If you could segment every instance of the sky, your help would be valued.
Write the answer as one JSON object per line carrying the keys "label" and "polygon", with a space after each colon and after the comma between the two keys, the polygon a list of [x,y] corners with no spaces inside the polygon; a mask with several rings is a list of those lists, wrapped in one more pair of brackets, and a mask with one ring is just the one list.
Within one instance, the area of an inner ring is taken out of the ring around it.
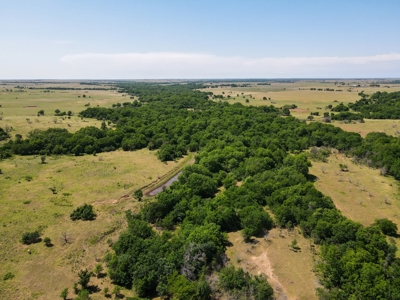
{"label": "sky", "polygon": [[224,78],[400,78],[400,0],[338,0],[334,1],[320,0],[209,0],[112,0],[0,0],[0,79],[183,79]]}

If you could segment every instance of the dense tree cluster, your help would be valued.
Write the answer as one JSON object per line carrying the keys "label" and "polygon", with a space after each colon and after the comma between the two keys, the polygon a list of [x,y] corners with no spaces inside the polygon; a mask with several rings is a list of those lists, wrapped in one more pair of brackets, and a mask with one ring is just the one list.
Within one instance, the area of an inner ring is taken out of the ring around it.
{"label": "dense tree cluster", "polygon": [[396,137],[390,136],[384,133],[375,132],[371,132],[364,138],[361,144],[352,150],[352,154],[356,162],[363,163],[373,167],[385,169],[384,175],[392,175],[398,180],[400,180],[400,158],[398,154],[400,153],[400,140]]}
{"label": "dense tree cluster", "polygon": [[344,121],[344,120],[351,121],[359,121],[364,122],[364,118],[362,114],[358,113],[348,112],[350,111],[343,111],[339,113],[331,113],[330,117],[332,121],[333,120]]}
{"label": "dense tree cluster", "polygon": [[353,110],[361,113],[365,118],[370,119],[400,119],[400,92],[391,92],[391,93],[379,91],[369,96],[368,96],[363,93],[360,93],[361,99],[357,101],[353,104],[349,104],[349,107]]}

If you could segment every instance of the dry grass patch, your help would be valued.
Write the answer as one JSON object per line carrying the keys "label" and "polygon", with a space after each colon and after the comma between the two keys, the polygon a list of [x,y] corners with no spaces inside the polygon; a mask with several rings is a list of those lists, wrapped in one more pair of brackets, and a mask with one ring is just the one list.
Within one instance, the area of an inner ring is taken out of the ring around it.
{"label": "dry grass patch", "polygon": [[[318,177],[315,186],[326,195],[330,196],[339,210],[347,217],[364,225],[369,225],[373,223],[375,219],[387,217],[392,220],[397,224],[400,224],[400,196],[398,190],[398,183],[392,178],[379,175],[379,170],[370,168],[366,166],[354,164],[351,159],[341,154],[336,153],[330,156],[327,163],[313,161],[310,169],[310,173]],[[344,164],[348,166],[349,172],[343,172],[340,169],[339,164]],[[385,203],[386,198],[390,204]]]}
{"label": "dry grass patch", "polygon": [[[98,260],[102,258],[112,242],[116,241],[125,224],[124,213],[126,209],[139,210],[143,204],[131,198],[133,191],[145,185],[179,165],[181,161],[164,163],[160,162],[152,151],[144,149],[139,151],[131,152],[116,151],[97,155],[48,157],[45,164],[41,164],[40,157],[29,156],[23,157],[17,156],[2,162],[3,173],[0,177],[0,204],[2,208],[0,215],[2,230],[0,237],[0,263],[2,267],[0,286],[0,299],[56,299],[63,288],[68,287],[71,292],[73,283],[77,281],[77,272],[83,268],[93,269]],[[69,217],[72,210],[84,203],[93,204],[98,217],[93,221],[71,221]],[[42,238],[47,237],[51,238],[54,247],[46,247],[43,242],[27,246],[20,242],[22,233],[40,230]],[[5,282],[2,278],[8,271],[16,276]],[[70,237],[69,243],[65,243],[62,238],[63,231]],[[100,280],[100,287],[108,285],[107,277]],[[102,299],[99,294],[94,295],[93,299]]]}
{"label": "dry grass patch", "polygon": [[[265,238],[255,238],[254,243],[245,243],[240,232],[228,233],[229,240],[233,245],[227,248],[226,252],[232,264],[236,267],[240,267],[252,274],[257,275],[262,273],[268,276],[269,282],[274,289],[277,299],[317,299],[315,293],[315,289],[318,285],[316,275],[312,272],[314,264],[313,251],[310,247],[310,240],[305,239],[296,229],[290,233],[286,230],[272,229]],[[295,238],[297,240],[298,246],[301,250],[297,252],[292,251],[290,245]]]}
{"label": "dry grass patch", "polygon": [[396,120],[379,120],[365,119],[365,123],[352,123],[346,124],[342,122],[338,122],[336,121],[332,123],[333,125],[341,128],[346,131],[354,132],[359,133],[364,138],[368,133],[373,132],[383,132],[389,135],[396,136],[400,135],[400,121]]}

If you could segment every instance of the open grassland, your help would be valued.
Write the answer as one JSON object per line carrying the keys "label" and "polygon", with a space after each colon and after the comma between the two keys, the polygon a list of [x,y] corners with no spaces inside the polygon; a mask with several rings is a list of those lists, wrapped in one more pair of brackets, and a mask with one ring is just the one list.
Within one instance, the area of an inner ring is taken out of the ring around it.
{"label": "open grassland", "polygon": [[[326,106],[331,105],[335,106],[340,103],[348,104],[350,102],[355,102],[361,98],[357,94],[362,91],[369,95],[379,91],[385,91],[389,92],[400,91],[400,84],[383,84],[379,87],[372,87],[368,86],[374,81],[358,80],[338,80],[346,85],[335,84],[334,80],[319,81],[315,80],[300,80],[293,83],[280,83],[272,82],[271,85],[257,85],[257,83],[253,83],[248,87],[229,87],[207,88],[202,90],[212,92],[216,95],[223,95],[226,97],[221,101],[227,101],[230,103],[234,103],[238,102],[244,105],[272,105],[279,107],[295,104],[297,108],[291,110],[291,115],[305,121],[311,112],[319,112],[320,116],[316,116],[314,120],[321,120],[324,112],[331,112]],[[393,135],[397,135],[397,128],[391,127],[395,121],[391,120],[365,120],[365,123],[347,124],[336,121],[331,123],[348,131],[358,132],[363,136],[372,131],[381,131]],[[310,88],[323,89],[333,89],[336,91],[326,91],[310,90]],[[351,85],[360,85],[360,87],[354,87]],[[265,96],[267,100],[262,100]]]}
{"label": "open grassland", "polygon": [[364,138],[368,133],[373,132],[383,132],[389,135],[395,136],[399,136],[400,132],[400,120],[388,120],[364,119],[365,123],[356,122],[345,124],[347,123],[336,121],[331,123],[332,124],[343,129],[347,131],[359,133]]}
{"label": "open grassland", "polygon": [[[109,248],[109,244],[116,240],[125,225],[124,211],[128,209],[139,210],[142,204],[131,197],[133,191],[144,186],[173,169],[183,161],[163,163],[158,160],[154,153],[146,149],[133,152],[119,151],[99,154],[95,156],[55,156],[47,157],[46,164],[42,164],[40,158],[31,156],[23,157],[17,156],[12,159],[2,161],[1,167],[3,173],[0,177],[0,217],[2,229],[0,237],[0,262],[2,266],[0,277],[0,299],[56,299],[63,288],[68,287],[71,292],[73,283],[77,281],[77,271],[87,268],[93,270],[96,263],[102,258]],[[93,221],[71,221],[69,216],[73,209],[85,203],[93,204],[98,217]],[[42,238],[50,237],[54,247],[46,247],[43,242],[27,246],[20,242],[22,233],[40,230]],[[91,284],[98,285],[101,290],[105,287],[113,288],[107,277],[100,279],[92,278]],[[3,276],[8,272],[15,274],[14,278],[4,281]],[[64,243],[62,236],[64,232],[71,238],[69,243]],[[95,293],[92,299],[104,299],[102,293]],[[122,291],[126,296],[131,294],[127,291]]]}
{"label": "open grassland", "polygon": [[[257,275],[264,274],[268,276],[268,281],[274,289],[277,299],[317,299],[314,288],[318,287],[318,280],[313,272],[314,260],[314,250],[310,246],[310,240],[305,239],[296,229],[290,232],[276,228],[269,231],[267,236],[262,238],[255,238],[253,243],[245,243],[240,232],[234,232],[227,234],[232,245],[228,247],[226,252],[232,264],[236,267],[240,267],[252,274]],[[290,245],[294,239],[296,239],[300,250],[296,252],[292,251]]]}
{"label": "open grassland", "polygon": [[[16,88],[17,84],[0,85],[0,127],[4,129],[7,127],[12,128],[11,135],[20,134],[25,137],[29,131],[36,129],[59,128],[65,128],[72,132],[74,132],[83,127],[92,125],[99,127],[101,122],[94,120],[84,120],[78,117],[78,113],[86,108],[85,105],[96,106],[109,107],[113,104],[134,101],[126,96],[113,90],[53,90],[29,89],[29,87],[40,88],[50,87],[75,88],[95,88],[98,86],[86,86],[75,83],[65,84],[24,84],[20,83],[19,86],[27,86],[24,89]],[[56,117],[55,112],[56,108],[63,112],[72,111],[72,116]],[[40,110],[44,110],[44,116],[37,116]],[[99,86],[101,89],[105,86]]]}
{"label": "open grassland", "polygon": [[[310,174],[316,175],[318,179],[315,184],[316,188],[326,195],[331,197],[337,208],[347,217],[352,220],[367,226],[373,223],[376,219],[383,218],[387,218],[391,220],[400,227],[400,196],[398,182],[393,178],[380,175],[379,170],[370,168],[366,166],[354,164],[351,159],[341,154],[335,153],[329,156],[328,163],[313,161],[310,170]],[[339,164],[343,164],[348,166],[349,171],[343,173],[340,169]],[[400,239],[396,237],[396,245],[400,248]],[[400,256],[400,250],[396,255]]]}

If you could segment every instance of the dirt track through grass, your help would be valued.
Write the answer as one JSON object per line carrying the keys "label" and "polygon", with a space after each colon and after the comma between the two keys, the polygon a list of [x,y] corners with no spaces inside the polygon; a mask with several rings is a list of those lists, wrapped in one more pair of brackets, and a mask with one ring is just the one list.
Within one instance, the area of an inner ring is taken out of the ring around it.
{"label": "dirt track through grass", "polygon": [[[236,267],[240,267],[252,274],[257,275],[264,274],[268,276],[268,281],[274,289],[275,294],[278,300],[283,299],[317,299],[315,293],[315,288],[318,287],[318,281],[315,275],[312,271],[314,266],[313,251],[310,247],[310,241],[301,236],[297,230],[289,232],[286,230],[272,229],[265,238],[255,238],[255,243],[244,243],[243,238],[239,232],[228,233],[229,240],[233,245],[227,248],[226,252],[232,264]],[[294,238],[302,250],[298,252],[291,251],[289,246]]]}
{"label": "dirt track through grass", "polygon": [[[373,169],[363,165],[357,165],[353,163],[351,159],[341,154],[336,153],[330,156],[327,163],[312,161],[313,166],[310,169],[310,174],[316,175],[318,179],[315,184],[316,188],[326,195],[331,197],[337,208],[347,217],[352,220],[367,226],[373,223],[376,219],[383,218],[387,218],[393,221],[400,227],[400,201],[399,184],[394,178],[380,175],[378,169]],[[344,164],[348,166],[349,172],[341,172],[338,164]],[[400,245],[400,238],[395,238],[398,248]],[[400,251],[396,254],[400,257]]]}

